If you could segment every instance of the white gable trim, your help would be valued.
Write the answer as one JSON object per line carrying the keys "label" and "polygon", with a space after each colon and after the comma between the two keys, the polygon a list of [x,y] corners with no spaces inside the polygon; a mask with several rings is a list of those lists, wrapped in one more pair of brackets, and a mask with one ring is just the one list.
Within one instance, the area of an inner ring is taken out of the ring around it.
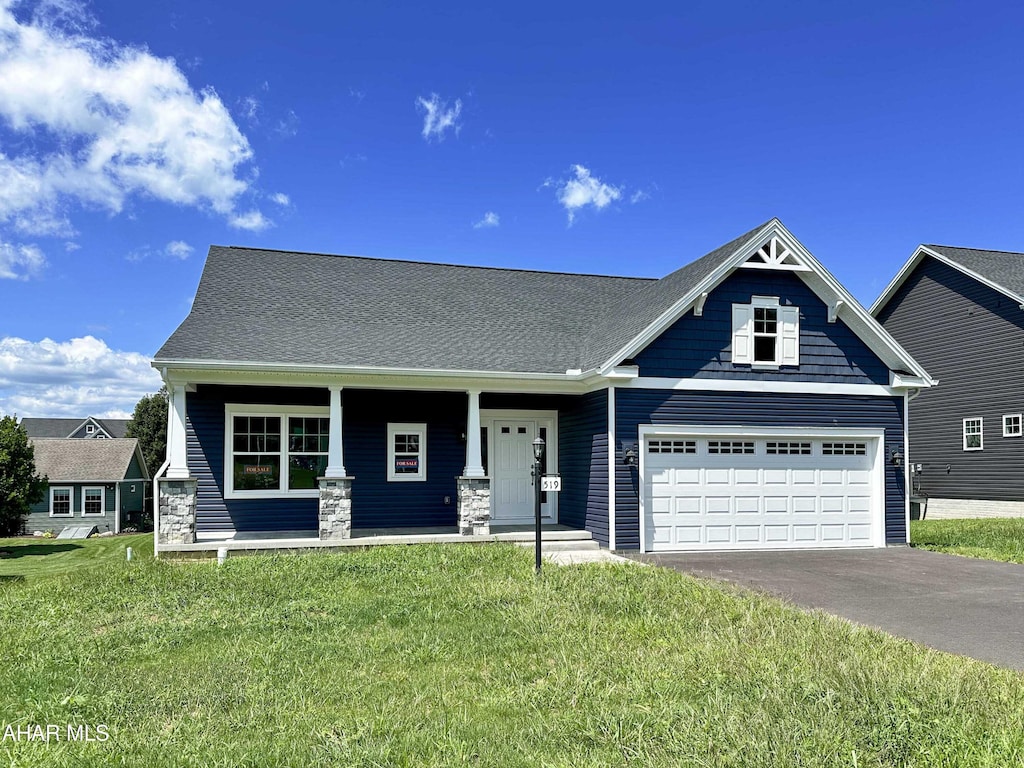
{"label": "white gable trim", "polygon": [[990,280],[949,258],[921,244],[899,271],[884,291],[872,305],[870,311],[875,317],[887,304],[909,276],[925,258],[929,256],[992,289],[1014,300],[1024,309],[1024,297]]}
{"label": "white gable trim", "polygon": [[828,305],[837,305],[836,315],[841,317],[870,349],[892,370],[905,369],[924,382],[924,387],[935,384],[928,374],[803,246],[778,220],[774,219],[742,245],[712,273],[682,297],[599,368],[603,376],[621,360],[632,357],[648,345],[688,311],[703,293],[709,293],[774,237],[780,242],[807,271],[796,272],[812,291]]}

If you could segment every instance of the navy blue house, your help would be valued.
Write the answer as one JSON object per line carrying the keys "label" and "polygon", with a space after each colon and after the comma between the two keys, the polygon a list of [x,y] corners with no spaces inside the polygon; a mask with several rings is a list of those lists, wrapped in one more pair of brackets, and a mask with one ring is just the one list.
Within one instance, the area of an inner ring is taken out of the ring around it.
{"label": "navy blue house", "polygon": [[546,471],[562,477],[561,491],[542,495],[544,521],[585,532],[609,549],[650,551],[872,547],[908,541],[907,411],[909,395],[934,384],[928,375],[785,228],[774,219],[659,280],[514,270],[212,246],[190,314],[155,356],[172,402],[167,462],[159,474],[158,551],[171,551],[242,540],[335,546],[374,536],[415,532],[486,539],[533,520],[532,447],[537,436],[544,440]]}

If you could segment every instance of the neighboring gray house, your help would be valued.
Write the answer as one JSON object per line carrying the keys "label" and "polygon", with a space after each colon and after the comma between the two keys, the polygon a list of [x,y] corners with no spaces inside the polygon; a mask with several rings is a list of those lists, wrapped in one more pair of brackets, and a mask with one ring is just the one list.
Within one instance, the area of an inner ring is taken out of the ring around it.
{"label": "neighboring gray house", "polygon": [[84,418],[24,418],[21,423],[30,438],[83,438],[108,439],[125,438],[129,420],[121,419],[101,419],[94,417]]}
{"label": "neighboring gray house", "polygon": [[139,523],[144,508],[145,486],[150,479],[137,439],[124,438],[88,439],[35,437],[30,439],[34,448],[37,473],[47,476],[49,484],[44,500],[33,506],[24,526],[25,532],[48,531],[60,532],[66,525],[94,524],[102,531],[120,532],[127,523]]}
{"label": "neighboring gray house", "polygon": [[911,404],[909,457],[916,491],[928,498],[927,517],[1024,517],[1024,254],[923,244],[916,250],[870,310],[892,336],[940,381],[942,385],[921,393]]}
{"label": "neighboring gray house", "polygon": [[486,539],[534,521],[532,466],[536,442],[545,474],[561,474],[561,491],[541,494],[541,519],[576,537],[585,533],[607,549],[653,551],[875,547],[908,542],[908,496],[904,455],[907,397],[932,383],[930,377],[776,218],[658,280],[504,269],[212,246],[189,315],[154,357],[170,395],[168,461],[158,489],[157,552],[206,548],[335,546],[370,536],[398,542],[407,533]]}

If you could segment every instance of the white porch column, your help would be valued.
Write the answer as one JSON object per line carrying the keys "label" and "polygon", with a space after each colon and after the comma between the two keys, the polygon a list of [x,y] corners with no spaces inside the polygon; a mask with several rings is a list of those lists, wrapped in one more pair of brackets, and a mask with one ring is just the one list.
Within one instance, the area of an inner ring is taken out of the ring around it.
{"label": "white porch column", "polygon": [[469,478],[481,478],[485,476],[482,460],[481,448],[480,423],[479,390],[468,390],[468,412],[466,432],[466,464],[462,476]]}
{"label": "white porch column", "polygon": [[343,436],[342,431],[343,415],[341,395],[342,387],[333,385],[330,389],[330,411],[328,457],[328,463],[324,474],[325,478],[343,478],[347,476],[343,461]]}
{"label": "white porch column", "polygon": [[165,477],[172,479],[181,479],[189,477],[186,443],[187,436],[186,423],[186,384],[174,384],[169,390],[170,401],[169,406],[168,455],[170,461]]}

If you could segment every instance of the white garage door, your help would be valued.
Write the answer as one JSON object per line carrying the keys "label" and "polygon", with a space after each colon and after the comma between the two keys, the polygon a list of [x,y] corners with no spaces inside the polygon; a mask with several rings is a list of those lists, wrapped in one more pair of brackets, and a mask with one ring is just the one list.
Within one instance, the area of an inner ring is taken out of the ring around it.
{"label": "white garage door", "polygon": [[651,434],[644,440],[644,551],[726,550],[816,547],[861,547],[882,545],[881,495],[875,467],[878,438],[774,436],[770,437],[661,435]]}

